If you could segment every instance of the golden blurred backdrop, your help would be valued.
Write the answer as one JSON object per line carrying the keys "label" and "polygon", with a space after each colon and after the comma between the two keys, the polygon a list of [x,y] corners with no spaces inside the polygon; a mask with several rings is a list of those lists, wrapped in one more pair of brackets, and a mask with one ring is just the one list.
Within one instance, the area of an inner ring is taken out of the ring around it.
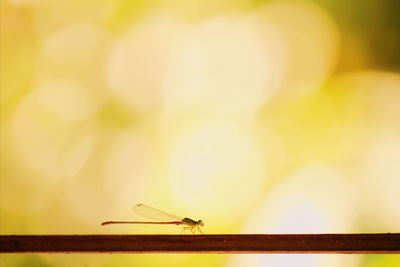
{"label": "golden blurred backdrop", "polygon": [[[330,0],[219,1],[143,0],[54,1],[48,0],[1,0],[1,131],[0,234],[86,234],[181,233],[177,226],[99,226],[102,221],[112,219],[129,220],[136,217],[132,212],[133,204],[142,202],[172,213],[205,220],[205,233],[262,233],[397,232],[400,221],[400,54],[399,19],[395,12],[396,1],[351,1],[341,3]],[[374,267],[400,265],[400,258],[395,256],[296,255],[68,255],[1,255],[1,266],[263,266],[335,267],[340,266]]]}

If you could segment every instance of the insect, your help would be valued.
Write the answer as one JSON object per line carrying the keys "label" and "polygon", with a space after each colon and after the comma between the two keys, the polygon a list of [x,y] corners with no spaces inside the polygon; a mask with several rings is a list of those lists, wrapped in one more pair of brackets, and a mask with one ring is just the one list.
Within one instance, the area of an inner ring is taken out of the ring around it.
{"label": "insect", "polygon": [[181,217],[167,213],[152,207],[142,204],[137,204],[132,208],[136,213],[146,218],[154,220],[161,220],[159,221],[105,221],[100,225],[121,224],[168,224],[183,225],[183,231],[190,230],[194,235],[197,231],[203,233],[200,228],[204,226],[204,222],[201,220],[196,221],[192,219],[185,217]]}

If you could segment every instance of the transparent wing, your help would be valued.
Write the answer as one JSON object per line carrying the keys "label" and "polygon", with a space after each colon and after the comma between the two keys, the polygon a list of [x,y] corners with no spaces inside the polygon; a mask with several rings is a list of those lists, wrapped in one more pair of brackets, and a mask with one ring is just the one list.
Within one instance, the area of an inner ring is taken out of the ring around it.
{"label": "transparent wing", "polygon": [[183,220],[183,217],[181,217],[174,215],[166,213],[162,211],[146,205],[142,204],[135,204],[133,208],[134,212],[146,218],[154,220],[169,221],[179,221]]}

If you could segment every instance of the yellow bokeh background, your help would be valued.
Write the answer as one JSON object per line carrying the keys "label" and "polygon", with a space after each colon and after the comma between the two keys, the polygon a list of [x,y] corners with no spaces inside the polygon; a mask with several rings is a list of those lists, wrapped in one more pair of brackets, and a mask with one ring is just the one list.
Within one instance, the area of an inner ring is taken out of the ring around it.
{"label": "yellow bokeh background", "polygon": [[[131,209],[135,203],[144,203],[175,214],[205,221],[204,231],[208,234],[270,233],[320,233],[397,232],[400,221],[400,72],[400,55],[388,49],[400,44],[389,28],[368,32],[346,20],[345,14],[366,22],[369,14],[365,8],[358,11],[331,1],[276,0],[272,1],[159,1],[103,0],[97,1],[1,0],[1,127],[0,234],[179,234],[182,230],[174,226],[100,226],[101,221],[138,219]],[[400,262],[397,256],[313,255],[1,255],[1,266],[285,266],[313,267],[326,266],[394,266]],[[385,9],[374,0],[369,7],[383,19]],[[388,38],[372,42],[377,35]],[[374,50],[373,44],[381,45],[382,50]]]}

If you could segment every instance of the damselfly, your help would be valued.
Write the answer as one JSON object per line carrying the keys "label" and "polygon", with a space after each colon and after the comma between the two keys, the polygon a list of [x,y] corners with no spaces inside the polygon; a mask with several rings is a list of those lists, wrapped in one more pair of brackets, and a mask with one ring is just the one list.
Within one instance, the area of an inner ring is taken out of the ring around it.
{"label": "damselfly", "polygon": [[105,221],[100,225],[121,224],[167,224],[184,225],[183,231],[190,230],[193,234],[197,231],[203,233],[200,228],[204,226],[204,222],[201,220],[196,221],[192,219],[185,217],[181,217],[167,213],[149,206],[142,204],[137,204],[132,208],[136,213],[144,217],[154,220],[161,220],[159,221]]}

